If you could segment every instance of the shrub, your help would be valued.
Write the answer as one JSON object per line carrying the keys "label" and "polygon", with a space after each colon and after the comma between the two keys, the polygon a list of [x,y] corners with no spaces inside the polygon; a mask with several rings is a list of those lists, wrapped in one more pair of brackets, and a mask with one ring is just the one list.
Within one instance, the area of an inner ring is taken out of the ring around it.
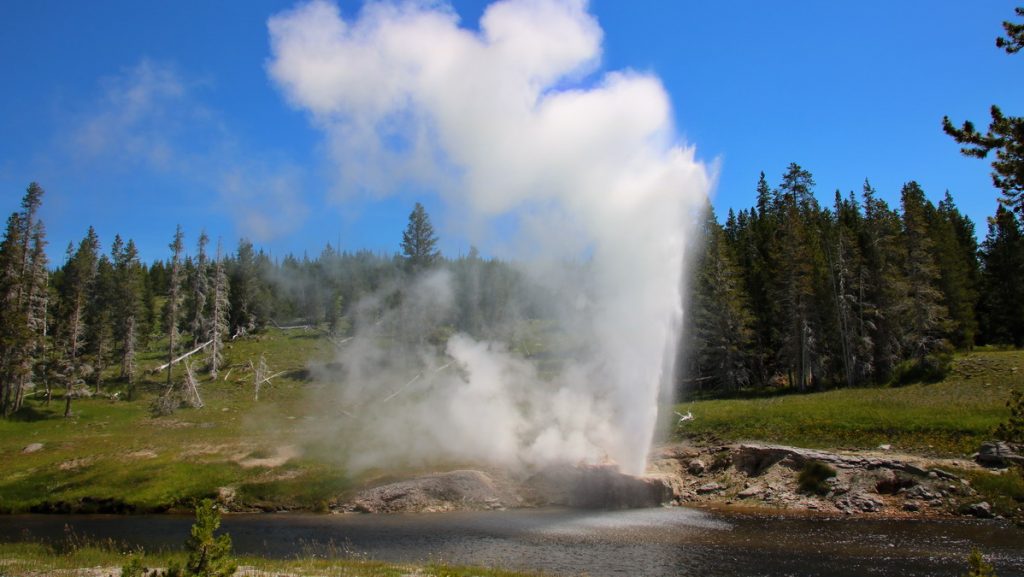
{"label": "shrub", "polygon": [[1024,443],[1024,394],[1019,390],[1012,390],[1010,399],[1005,403],[1010,412],[1010,416],[1008,420],[997,427],[994,434],[997,439],[1009,442]]}
{"label": "shrub", "polygon": [[127,563],[122,566],[121,571],[121,577],[145,577],[147,569],[143,564],[140,557],[135,555],[132,555]]}
{"label": "shrub", "polygon": [[237,568],[237,564],[230,557],[232,545],[230,535],[224,534],[215,537],[214,532],[220,527],[220,516],[212,500],[204,499],[196,508],[196,521],[191,530],[190,536],[186,543],[186,547],[189,553],[184,570],[185,575],[200,577],[231,577]]}
{"label": "shrub", "polygon": [[151,416],[158,417],[169,416],[175,412],[179,407],[181,402],[178,396],[171,391],[168,391],[153,400],[150,406]]}
{"label": "shrub", "polygon": [[812,460],[806,462],[798,477],[799,488],[801,492],[822,495],[829,493],[829,485],[826,483],[827,479],[835,477],[837,473],[835,469],[827,464]]}
{"label": "shrub", "polygon": [[997,577],[992,565],[986,562],[979,550],[974,548],[968,557],[968,564],[969,570],[965,577]]}

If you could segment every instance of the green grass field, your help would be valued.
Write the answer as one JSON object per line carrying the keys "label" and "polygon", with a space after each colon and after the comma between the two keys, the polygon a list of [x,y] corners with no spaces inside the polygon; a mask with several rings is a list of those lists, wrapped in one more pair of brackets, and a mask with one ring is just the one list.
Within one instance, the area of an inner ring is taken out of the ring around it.
{"label": "green grass field", "polygon": [[[0,575],[55,575],[65,576],[107,574],[99,569],[121,569],[133,556],[138,557],[146,569],[165,568],[172,563],[183,563],[186,555],[180,552],[141,552],[120,547],[115,543],[83,544],[50,546],[38,543],[0,543]],[[312,557],[292,560],[275,560],[258,557],[234,557],[240,569],[245,568],[250,575],[314,575],[318,577],[399,577],[407,575],[430,577],[543,577],[540,573],[521,572],[498,569],[431,564],[423,566],[402,565],[354,558],[325,559]]]}
{"label": "green grass field", "polygon": [[[205,405],[202,409],[182,409],[166,417],[152,417],[148,406],[163,387],[164,375],[145,373],[134,401],[98,397],[74,400],[72,418],[63,418],[64,401],[58,396],[47,406],[39,395],[29,398],[26,409],[14,419],[0,421],[0,512],[55,511],[96,512],[131,512],[188,511],[198,498],[216,497],[223,487],[233,493],[236,509],[293,509],[322,510],[366,481],[366,477],[352,478],[339,463],[335,440],[312,435],[337,416],[325,414],[317,396],[327,394],[331,383],[314,382],[306,369],[310,362],[330,361],[334,345],[319,332],[270,330],[261,335],[231,343],[227,351],[227,365],[216,382],[203,375],[199,386]],[[1008,414],[1004,404],[1013,386],[1022,386],[1018,368],[1024,365],[1024,351],[991,351],[958,356],[952,376],[937,384],[850,390],[749,400],[725,400],[682,403],[676,409],[693,412],[696,418],[676,428],[675,437],[701,441],[757,440],[820,448],[871,448],[890,443],[895,450],[945,456],[968,456]],[[249,361],[256,363],[263,353],[272,373],[282,373],[263,387],[256,402]],[[149,352],[139,365],[145,370],[165,362],[163,353]],[[43,449],[25,453],[26,447],[40,442]],[[124,387],[109,377],[109,391]]]}
{"label": "green grass field", "polygon": [[976,451],[981,443],[991,439],[992,430],[1010,415],[1005,405],[1013,387],[1024,387],[1024,351],[985,351],[957,356],[951,374],[943,381],[932,384],[915,384],[893,388],[862,388],[744,400],[713,400],[679,404],[676,410],[691,411],[696,418],[675,428],[675,438],[709,441],[763,441],[815,448],[848,448],[867,449],[888,443],[894,450],[938,456],[966,456]]}

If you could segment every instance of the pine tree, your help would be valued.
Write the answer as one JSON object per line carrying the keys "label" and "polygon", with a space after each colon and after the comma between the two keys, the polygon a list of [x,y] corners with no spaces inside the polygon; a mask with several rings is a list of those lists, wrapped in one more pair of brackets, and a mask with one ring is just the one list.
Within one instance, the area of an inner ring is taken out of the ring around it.
{"label": "pine tree", "polygon": [[814,182],[811,174],[792,162],[784,175],[778,191],[776,203],[778,207],[780,232],[777,250],[785,258],[780,258],[772,296],[778,303],[780,313],[777,331],[778,352],[781,369],[788,373],[790,384],[794,384],[802,391],[814,382],[822,368],[820,349],[823,333],[817,315],[821,312],[816,309],[818,276],[824,269],[820,261],[820,250],[815,244],[818,231],[818,206],[813,197]]}
{"label": "pine tree", "polygon": [[402,248],[406,269],[411,272],[417,272],[431,267],[439,260],[440,254],[436,247],[438,241],[428,215],[422,205],[418,201],[410,214],[407,227],[403,233]]}
{"label": "pine tree", "polygon": [[757,198],[756,210],[751,210],[747,230],[738,234],[737,246],[738,261],[744,272],[746,289],[755,318],[754,326],[755,334],[755,372],[759,383],[766,384],[777,371],[774,351],[779,349],[777,324],[781,318],[779,303],[772,297],[781,258],[779,241],[781,209],[762,171],[756,188]]}
{"label": "pine tree", "polygon": [[865,298],[862,310],[863,320],[870,336],[872,349],[871,362],[875,382],[882,383],[888,381],[902,357],[899,330],[901,320],[897,312],[906,291],[906,280],[903,275],[904,252],[901,243],[901,222],[899,216],[883,199],[879,198],[870,183],[866,179],[863,188],[864,219],[861,246],[865,262]]}
{"label": "pine tree", "polygon": [[994,217],[989,217],[988,232],[981,249],[982,273],[982,288],[979,306],[982,342],[991,343],[1012,344],[1017,347],[1024,346],[1024,233],[1014,213],[1000,204]]}
{"label": "pine tree", "polygon": [[180,309],[180,305],[182,277],[182,253],[184,249],[184,235],[179,224],[172,242],[169,246],[172,252],[168,288],[165,320],[166,324],[166,332],[168,336],[168,361],[166,383],[168,390],[172,387],[172,366],[178,342],[178,324]]}
{"label": "pine tree", "polygon": [[113,264],[113,291],[118,306],[114,307],[113,337],[118,345],[120,360],[120,377],[127,382],[129,397],[133,395],[139,332],[145,314],[143,310],[143,270],[138,258],[138,252],[132,239],[125,243],[118,234],[112,246],[111,253]]}
{"label": "pine tree", "polygon": [[93,289],[90,293],[86,307],[85,340],[84,358],[86,371],[91,377],[95,392],[99,392],[102,382],[102,377],[112,350],[113,334],[114,283],[115,283],[113,266],[107,255],[99,255],[96,265],[96,270],[93,282]]}
{"label": "pine tree", "polygon": [[199,577],[231,577],[235,572],[238,566],[230,557],[232,546],[231,538],[228,534],[214,535],[220,526],[220,516],[215,504],[209,499],[204,499],[196,507],[196,520],[190,531],[190,536],[186,542],[186,549],[188,553],[185,569],[187,575]]}
{"label": "pine tree", "polygon": [[[947,115],[942,119],[942,129],[958,143],[965,145],[961,150],[962,155],[979,158],[985,158],[995,150],[995,158],[992,162],[992,177],[994,186],[1002,191],[1005,202],[1024,217],[1024,117],[1005,116],[998,106],[992,105],[990,110],[991,120],[988,130],[985,134],[980,133],[970,121],[965,121],[960,129],[954,126]],[[1009,38],[999,37],[996,41],[996,46],[1004,49],[1009,55],[1018,52],[1024,44],[1024,24],[1014,24],[1007,21],[1002,24]],[[1024,17],[1024,7],[1015,9],[1018,16]]]}
{"label": "pine tree", "polygon": [[691,307],[694,311],[696,340],[695,362],[699,371],[700,378],[711,378],[716,387],[725,391],[735,391],[747,386],[752,382],[748,359],[753,333],[751,327],[753,320],[748,308],[742,280],[727,241],[727,236],[715,219],[712,208],[708,204],[704,226],[705,251],[699,264]]}
{"label": "pine tree", "polygon": [[869,330],[872,326],[867,319],[867,313],[870,308],[867,298],[868,273],[861,240],[864,233],[864,221],[858,202],[851,192],[849,199],[843,199],[837,190],[835,198],[835,221],[832,248],[829,252],[832,265],[832,277],[835,294],[839,347],[842,357],[842,369],[847,386],[856,386],[869,381],[873,373],[873,340]]}
{"label": "pine tree", "polygon": [[213,280],[209,338],[211,342],[208,361],[210,376],[215,379],[223,362],[223,340],[229,330],[229,315],[230,305],[228,298],[229,292],[228,279],[222,254],[220,242],[218,242],[216,260],[213,265]]}
{"label": "pine tree", "polygon": [[231,292],[228,299],[231,303],[230,322],[230,329],[232,334],[247,334],[253,332],[264,321],[261,317],[262,307],[260,303],[261,289],[256,251],[249,239],[241,239],[239,243],[239,249],[232,263],[229,279]]}
{"label": "pine tree", "polygon": [[939,270],[935,260],[935,251],[928,228],[928,213],[935,210],[917,183],[912,181],[903,186],[901,200],[903,215],[903,244],[906,250],[904,270],[907,291],[900,307],[901,344],[904,357],[913,361],[913,376],[938,377],[945,371],[950,346],[945,337],[949,330],[949,313],[942,301],[942,294],[938,288]]}
{"label": "pine tree", "polygon": [[193,346],[198,346],[201,341],[205,340],[209,332],[209,323],[207,305],[207,295],[209,291],[209,278],[210,272],[206,249],[209,238],[203,230],[198,240],[198,248],[192,280],[191,317],[191,323],[190,327],[193,338]]}
{"label": "pine tree", "polygon": [[[46,253],[45,226],[38,220],[33,230],[33,235],[29,268],[26,280],[28,284],[27,315],[27,324],[33,340],[29,343],[31,350],[31,358],[38,374],[48,386],[48,336],[47,331],[50,300],[48,260]],[[25,387],[21,388],[21,396],[17,399],[16,408],[20,408],[22,398],[25,392]]]}
{"label": "pine tree", "polygon": [[85,348],[86,311],[93,293],[98,261],[99,240],[93,228],[89,227],[86,237],[81,241],[76,251],[70,243],[67,250],[67,261],[64,267],[61,287],[59,287],[61,307],[59,320],[60,326],[60,339],[63,351],[63,379],[65,386],[65,407],[64,416],[68,418],[71,414],[72,399],[77,393],[82,377],[82,354]]}
{"label": "pine tree", "polygon": [[19,301],[22,289],[21,276],[23,258],[21,253],[23,244],[21,237],[23,228],[21,216],[17,213],[12,213],[8,220],[3,242],[0,245],[0,406],[3,416],[9,416],[16,408],[16,400],[20,394],[19,387],[22,380],[21,372],[23,368],[22,355],[29,336],[24,310]]}
{"label": "pine tree", "polygon": [[973,347],[977,330],[975,310],[977,305],[978,249],[973,223],[957,209],[948,190],[943,200],[939,203],[936,211],[930,214],[929,231],[934,248],[933,253],[939,272],[938,286],[942,295],[942,301],[950,315],[949,339],[956,348],[967,349]]}
{"label": "pine tree", "polygon": [[30,387],[45,337],[45,313],[48,297],[45,246],[45,228],[38,216],[44,190],[34,181],[28,187],[21,203],[22,211],[11,215],[0,251],[0,296],[4,309],[0,315],[0,414],[7,416],[20,409],[25,393]]}

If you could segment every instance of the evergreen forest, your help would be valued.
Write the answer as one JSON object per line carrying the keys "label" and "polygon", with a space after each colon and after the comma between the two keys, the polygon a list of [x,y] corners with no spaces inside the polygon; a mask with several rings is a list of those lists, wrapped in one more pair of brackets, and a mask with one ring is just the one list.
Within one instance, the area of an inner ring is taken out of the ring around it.
{"label": "evergreen forest", "polygon": [[[960,213],[950,193],[934,205],[915,181],[902,186],[899,207],[890,207],[866,180],[860,193],[836,194],[828,206],[816,198],[812,173],[793,163],[773,186],[762,173],[756,187],[756,205],[717,219],[709,204],[694,239],[699,248],[689,268],[690,287],[676,380],[679,390],[705,397],[804,391],[936,380],[946,373],[955,351],[981,346],[1023,346],[1024,340],[1024,240],[1018,215],[1000,203],[979,243],[974,223]],[[143,264],[133,241],[115,235],[106,249],[91,226],[77,245],[68,246],[62,263],[48,263],[44,222],[38,217],[44,190],[34,182],[26,190],[20,211],[10,215],[0,250],[0,331],[1,408],[4,416],[19,411],[27,394],[59,397],[70,415],[75,397],[105,391],[132,396],[138,378],[137,355],[148,347],[159,347],[170,360],[201,346],[204,370],[216,376],[225,342],[275,326],[306,325],[343,340],[368,296],[381,309],[398,307],[411,279],[429,269],[450,272],[455,293],[452,311],[435,319],[426,336],[437,339],[457,331],[486,339],[513,341],[524,322],[540,326],[557,316],[556,300],[534,286],[515,264],[481,256],[475,248],[456,259],[440,254],[429,216],[418,202],[411,213],[399,253],[347,252],[328,245],[316,256],[272,258],[244,238],[230,252],[201,234],[190,251],[179,226],[171,237],[166,259]],[[549,344],[519,349],[539,362],[559,347]]]}

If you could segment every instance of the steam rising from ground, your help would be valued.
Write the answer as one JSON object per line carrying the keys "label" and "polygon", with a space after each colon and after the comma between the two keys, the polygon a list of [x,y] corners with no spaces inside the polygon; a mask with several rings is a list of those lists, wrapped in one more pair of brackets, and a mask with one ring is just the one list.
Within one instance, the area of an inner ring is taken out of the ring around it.
{"label": "steam rising from ground", "polygon": [[[654,432],[659,392],[671,377],[682,304],[683,259],[691,215],[703,203],[711,183],[707,169],[695,160],[693,149],[677,146],[668,97],[657,77],[625,70],[598,75],[602,31],[582,0],[506,0],[487,7],[477,31],[463,28],[451,8],[431,2],[368,4],[354,20],[345,21],[334,4],[316,0],[274,17],[269,22],[272,51],[268,72],[292,104],[307,111],[325,135],[337,168],[339,196],[359,191],[385,195],[409,185],[433,188],[467,219],[482,223],[511,214],[520,226],[514,244],[530,251],[530,279],[557,297],[561,333],[589,344],[562,363],[557,375],[540,375],[534,365],[498,341],[478,341],[460,333],[447,338],[423,331],[452,306],[452,285],[446,272],[431,274],[400,290],[400,307],[363,302],[355,319],[356,336],[341,350],[338,401],[355,441],[348,454],[352,468],[464,458],[512,466],[613,459],[627,472],[641,472]],[[552,264],[573,260],[587,260],[585,284]]]}

